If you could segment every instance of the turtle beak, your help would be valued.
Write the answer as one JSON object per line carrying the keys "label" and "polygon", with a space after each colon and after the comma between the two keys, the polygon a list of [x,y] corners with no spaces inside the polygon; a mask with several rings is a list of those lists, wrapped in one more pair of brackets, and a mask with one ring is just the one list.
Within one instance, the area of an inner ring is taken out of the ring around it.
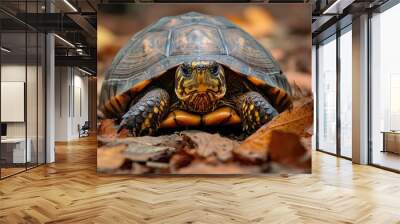
{"label": "turtle beak", "polygon": [[208,91],[209,88],[206,81],[206,77],[205,77],[206,75],[204,70],[202,71],[197,72],[196,78],[197,80],[198,85],[197,90],[199,92],[204,92]]}

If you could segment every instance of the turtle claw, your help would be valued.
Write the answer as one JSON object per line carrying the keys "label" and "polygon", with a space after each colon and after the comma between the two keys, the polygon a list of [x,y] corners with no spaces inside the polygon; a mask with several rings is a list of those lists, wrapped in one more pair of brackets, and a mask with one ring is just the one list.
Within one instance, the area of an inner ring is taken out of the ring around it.
{"label": "turtle claw", "polygon": [[123,120],[123,122],[122,120],[117,131],[118,134],[122,132],[121,131],[125,129],[129,130],[130,135],[135,136],[136,136],[134,129],[128,126],[126,122],[126,121]]}

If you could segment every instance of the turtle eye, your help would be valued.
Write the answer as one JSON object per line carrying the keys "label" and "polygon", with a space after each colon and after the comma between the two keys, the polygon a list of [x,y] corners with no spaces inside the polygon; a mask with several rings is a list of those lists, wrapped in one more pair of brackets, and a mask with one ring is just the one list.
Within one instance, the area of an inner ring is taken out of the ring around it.
{"label": "turtle eye", "polygon": [[184,65],[181,67],[182,73],[185,77],[190,77],[191,75],[191,71],[190,67],[189,67],[185,65]]}
{"label": "turtle eye", "polygon": [[212,65],[210,72],[214,75],[218,75],[219,73],[219,66],[217,65],[213,66]]}

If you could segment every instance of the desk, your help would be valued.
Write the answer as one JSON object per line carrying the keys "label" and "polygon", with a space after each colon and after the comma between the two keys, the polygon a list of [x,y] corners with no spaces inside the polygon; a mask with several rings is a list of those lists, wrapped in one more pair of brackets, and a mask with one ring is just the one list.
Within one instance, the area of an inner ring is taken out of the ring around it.
{"label": "desk", "polygon": [[390,152],[400,154],[400,131],[384,131],[383,134],[383,152]]}
{"label": "desk", "polygon": [[25,152],[25,138],[4,138],[6,139],[1,139],[1,144],[2,156],[6,161],[8,163],[20,163],[31,162],[31,148],[32,142],[30,138],[27,138],[26,142],[28,143],[26,149],[26,155]]}

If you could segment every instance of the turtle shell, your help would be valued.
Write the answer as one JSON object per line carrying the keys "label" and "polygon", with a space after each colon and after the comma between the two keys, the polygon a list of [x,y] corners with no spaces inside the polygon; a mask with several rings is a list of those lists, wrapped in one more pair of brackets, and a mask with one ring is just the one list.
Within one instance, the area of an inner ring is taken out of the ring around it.
{"label": "turtle shell", "polygon": [[[275,94],[270,100],[275,101],[283,96],[291,95],[291,89],[279,66],[268,51],[249,34],[223,17],[206,15],[194,12],[190,12],[182,15],[165,17],[134,35],[124,47],[119,51],[105,75],[100,97],[100,109],[115,98],[132,98],[132,93],[140,92],[145,87],[150,84],[152,80],[185,61],[198,60],[214,60],[235,72],[241,74],[257,86],[263,86],[267,95]],[[129,101],[129,99],[119,99],[113,104],[118,104],[121,108],[117,114],[123,114],[129,104],[120,103]],[[272,102],[278,110],[283,110],[287,105],[279,106],[276,102]]]}

